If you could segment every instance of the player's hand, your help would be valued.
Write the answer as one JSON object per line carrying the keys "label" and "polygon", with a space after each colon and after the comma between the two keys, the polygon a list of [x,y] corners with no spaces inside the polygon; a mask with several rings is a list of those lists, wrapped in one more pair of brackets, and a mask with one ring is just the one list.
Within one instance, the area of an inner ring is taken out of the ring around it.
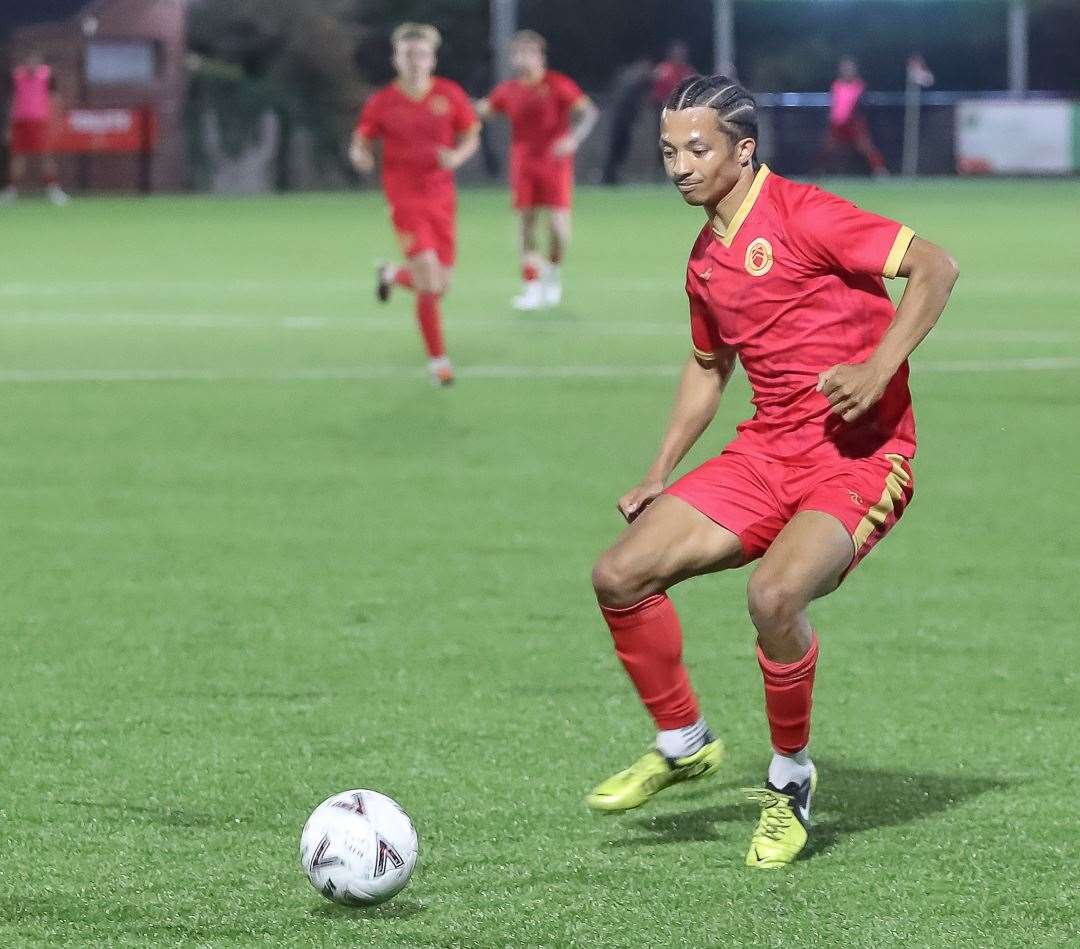
{"label": "player's hand", "polygon": [[565,157],[573,155],[577,150],[578,144],[573,135],[568,134],[561,137],[553,143],[551,150],[554,157]]}
{"label": "player's hand", "polygon": [[618,499],[617,505],[619,511],[628,523],[633,521],[651,502],[663,492],[665,486],[663,482],[657,479],[647,478]]}
{"label": "player's hand", "polygon": [[352,144],[349,150],[349,159],[354,169],[360,174],[369,174],[374,168],[374,157],[369,150],[357,144]]}
{"label": "player's hand", "polygon": [[842,417],[845,422],[854,422],[862,416],[880,400],[890,380],[869,362],[853,364],[839,364],[819,374],[817,390],[825,395],[832,407],[832,412]]}
{"label": "player's hand", "polygon": [[443,147],[439,149],[437,157],[438,163],[443,170],[454,171],[460,166],[461,162],[457,150]]}

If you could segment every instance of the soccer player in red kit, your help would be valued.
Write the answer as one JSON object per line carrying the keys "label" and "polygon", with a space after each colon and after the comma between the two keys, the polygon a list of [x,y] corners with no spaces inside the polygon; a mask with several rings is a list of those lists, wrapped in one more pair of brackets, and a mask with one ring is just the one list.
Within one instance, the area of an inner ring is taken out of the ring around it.
{"label": "soccer player in red kit", "polygon": [[375,93],[363,107],[352,141],[349,155],[356,170],[366,174],[374,168],[373,141],[382,141],[382,181],[392,221],[407,261],[404,265],[380,265],[377,271],[377,298],[385,303],[394,284],[415,292],[417,319],[428,356],[428,367],[435,385],[450,385],[454,374],[444,346],[439,302],[448,288],[456,253],[456,197],[453,172],[473,155],[478,147],[479,123],[465,91],[453,81],[433,75],[440,36],[434,26],[406,23],[396,28],[392,36],[394,65],[399,77],[394,82]]}
{"label": "soccer player in red kit", "polygon": [[837,77],[831,85],[830,98],[829,127],[821,161],[830,161],[837,150],[845,146],[850,146],[866,159],[872,173],[876,176],[886,176],[888,172],[883,156],[873,143],[862,105],[862,98],[866,89],[866,84],[859,74],[858,65],[852,57],[844,57],[839,61]]}
{"label": "soccer player in red kit", "polygon": [[[666,590],[680,580],[761,560],[749,578],[747,598],[757,646],[773,753],[764,787],[753,795],[762,810],[745,862],[753,868],[778,868],[790,863],[805,846],[817,773],[808,755],[812,689],[820,645],[806,610],[812,600],[830,593],[897,522],[912,496],[915,434],[906,359],[939,318],[959,272],[949,255],[904,227],[810,185],[793,183],[754,163],[758,121],[754,101],[744,88],[722,76],[689,78],[675,89],[663,110],[661,145],[668,174],[688,204],[704,208],[707,220],[691,252],[686,276],[692,343],[662,446],[642,481],[617,502],[630,526],[594,566],[593,585],[619,657],[658,730],[655,749],[596,788],[586,800],[596,810],[621,811],[641,804],[669,784],[713,773],[725,751],[704,720],[683,663],[680,623]],[[671,472],[711,422],[737,358],[752,387],[755,412],[720,454],[667,487]],[[907,277],[903,299],[894,311],[882,278]]]}
{"label": "soccer player in red kit", "polygon": [[[531,310],[560,303],[562,292],[560,270],[570,238],[574,154],[595,125],[599,111],[572,79],[547,67],[545,40],[537,33],[527,30],[516,33],[511,46],[511,64],[516,76],[499,84],[488,96],[477,103],[477,111],[483,119],[494,113],[506,114],[511,126],[510,177],[514,208],[519,214],[521,267],[524,289],[512,303],[516,309]],[[540,210],[549,210],[550,242],[547,262],[540,255],[535,234]]]}

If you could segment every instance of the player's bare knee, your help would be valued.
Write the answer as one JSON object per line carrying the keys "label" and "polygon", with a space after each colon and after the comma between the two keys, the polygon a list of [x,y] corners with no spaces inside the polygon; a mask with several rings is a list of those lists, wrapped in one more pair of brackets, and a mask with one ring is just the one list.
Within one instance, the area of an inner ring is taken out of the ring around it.
{"label": "player's bare knee", "polygon": [[750,617],[759,634],[766,636],[782,635],[797,622],[799,614],[805,606],[804,597],[798,587],[781,575],[759,569],[751,577],[747,587],[747,600]]}
{"label": "player's bare knee", "polygon": [[622,608],[632,606],[648,595],[648,580],[636,564],[634,558],[618,548],[612,548],[601,555],[592,572],[592,584],[598,600],[602,605],[615,608]]}
{"label": "player's bare knee", "polygon": [[425,294],[435,293],[439,292],[435,278],[430,267],[423,265],[418,265],[413,267],[413,277],[417,292]]}

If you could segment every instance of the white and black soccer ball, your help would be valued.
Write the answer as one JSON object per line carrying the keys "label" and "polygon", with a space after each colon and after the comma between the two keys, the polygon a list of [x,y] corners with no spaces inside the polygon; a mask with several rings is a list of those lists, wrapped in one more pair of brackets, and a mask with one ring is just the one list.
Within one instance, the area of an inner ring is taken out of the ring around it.
{"label": "white and black soccer ball", "polygon": [[314,810],[303,828],[300,843],[300,860],[311,884],[331,901],[348,906],[372,906],[390,899],[407,885],[414,870],[418,853],[417,834],[410,818],[394,800],[371,790],[357,789],[336,794],[324,801]]}

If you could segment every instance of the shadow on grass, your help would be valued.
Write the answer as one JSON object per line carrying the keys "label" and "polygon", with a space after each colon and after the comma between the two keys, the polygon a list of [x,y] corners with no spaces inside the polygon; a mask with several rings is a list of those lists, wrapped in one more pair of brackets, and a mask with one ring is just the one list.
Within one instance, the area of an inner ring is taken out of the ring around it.
{"label": "shadow on grass", "polygon": [[407,919],[424,912],[426,908],[418,898],[398,898],[374,907],[349,907],[327,901],[309,910],[309,915],[316,917],[336,919],[348,918],[357,919]]}
{"label": "shadow on grass", "polygon": [[[966,774],[914,774],[896,770],[864,768],[826,761],[818,762],[822,783],[814,803],[815,815],[814,825],[805,856],[810,857],[827,851],[841,838],[878,828],[899,826],[941,813],[964,801],[1008,786],[1007,782]],[[747,802],[709,807],[633,821],[636,829],[647,833],[612,841],[608,846],[619,847],[684,843],[717,839],[716,825],[731,822],[746,824],[748,834],[757,817],[756,805]]]}
{"label": "shadow on grass", "polygon": [[89,810],[115,822],[125,822],[137,820],[147,823],[186,828],[241,829],[241,819],[233,815],[188,810],[165,804],[151,806],[121,801],[95,801],[72,799],[64,799],[57,802],[62,805]]}

